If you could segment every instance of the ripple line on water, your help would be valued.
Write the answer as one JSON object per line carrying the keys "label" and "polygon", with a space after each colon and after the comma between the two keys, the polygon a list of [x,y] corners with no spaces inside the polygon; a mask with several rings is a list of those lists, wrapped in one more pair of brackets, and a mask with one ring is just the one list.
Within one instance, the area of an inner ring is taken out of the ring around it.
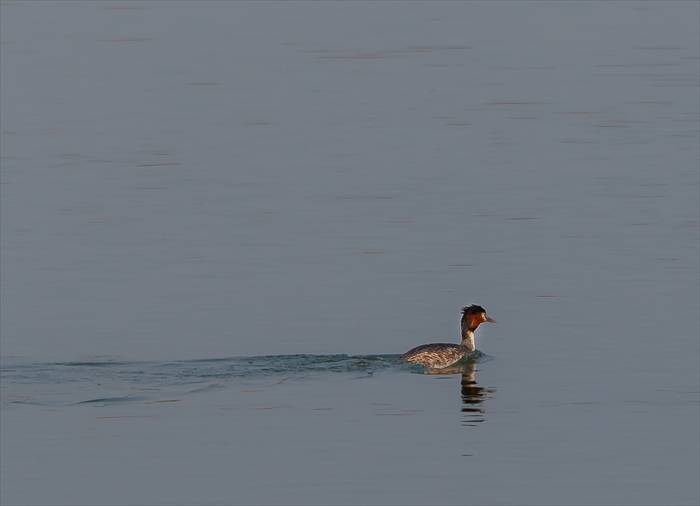
{"label": "ripple line on water", "polygon": [[[47,385],[56,385],[80,382],[98,383],[111,381],[132,383],[169,385],[217,380],[263,378],[267,377],[333,373],[361,373],[369,375],[379,372],[424,372],[421,365],[396,362],[397,355],[348,355],[344,354],[326,355],[297,354],[186,360],[158,362],[107,360],[103,356],[94,361],[87,360],[52,363],[24,363],[5,360],[0,370],[0,376],[5,383]],[[494,358],[478,353],[477,361],[484,362]]]}

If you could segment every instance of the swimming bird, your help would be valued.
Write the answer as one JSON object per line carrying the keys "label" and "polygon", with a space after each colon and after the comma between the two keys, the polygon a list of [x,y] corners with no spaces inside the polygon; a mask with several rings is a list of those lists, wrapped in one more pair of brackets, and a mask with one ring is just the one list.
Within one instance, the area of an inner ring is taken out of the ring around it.
{"label": "swimming bird", "polygon": [[478,305],[471,305],[462,308],[461,330],[462,334],[462,340],[460,344],[444,343],[435,343],[418,346],[399,356],[396,360],[419,363],[430,368],[444,368],[454,364],[467,355],[475,351],[474,331],[484,322],[496,323],[496,321],[488,316],[484,308]]}

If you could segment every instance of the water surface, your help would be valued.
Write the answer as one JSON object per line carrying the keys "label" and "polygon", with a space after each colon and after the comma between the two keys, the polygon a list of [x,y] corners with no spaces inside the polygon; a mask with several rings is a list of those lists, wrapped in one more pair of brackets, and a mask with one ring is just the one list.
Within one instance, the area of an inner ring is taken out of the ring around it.
{"label": "water surface", "polygon": [[[699,500],[699,181],[698,4],[694,2],[465,2],[360,3],[346,2],[3,2],[0,6],[0,183],[0,353],[2,357],[0,499],[3,504],[697,504]],[[389,359],[419,344],[459,340],[459,307],[480,303],[500,323],[479,329],[476,346],[491,358],[455,374],[427,374]]]}

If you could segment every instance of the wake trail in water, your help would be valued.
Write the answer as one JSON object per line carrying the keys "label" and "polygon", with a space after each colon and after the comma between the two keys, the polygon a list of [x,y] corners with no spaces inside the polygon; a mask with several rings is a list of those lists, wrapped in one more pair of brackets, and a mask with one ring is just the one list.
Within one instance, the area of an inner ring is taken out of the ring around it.
{"label": "wake trail in water", "polygon": [[[328,374],[343,374],[352,379],[370,377],[379,372],[398,373],[402,372],[421,373],[426,370],[420,365],[396,361],[397,355],[299,355],[262,356],[170,361],[128,361],[111,358],[97,357],[93,360],[51,363],[32,363],[4,359],[0,367],[0,377],[3,388],[1,399],[4,406],[10,403],[41,404],[60,399],[78,404],[134,401],[136,393],[143,394],[149,391],[181,390],[185,388],[188,393],[202,392],[235,380],[252,381],[269,379],[278,384],[289,380],[310,377],[322,377]],[[478,352],[472,359],[484,362],[492,358]],[[127,395],[108,395],[121,390],[129,390]],[[85,395],[98,395],[98,391],[107,395],[85,399]]]}
{"label": "wake trail in water", "polygon": [[54,384],[115,379],[137,383],[192,382],[200,380],[246,378],[261,378],[282,375],[291,375],[334,372],[335,373],[372,373],[385,370],[410,370],[416,367],[395,361],[396,355],[375,355],[359,356],[337,355],[290,355],[188,360],[165,362],[149,362],[110,360],[101,359],[71,362],[53,363],[4,363],[0,369],[3,382],[20,383],[50,383]]}

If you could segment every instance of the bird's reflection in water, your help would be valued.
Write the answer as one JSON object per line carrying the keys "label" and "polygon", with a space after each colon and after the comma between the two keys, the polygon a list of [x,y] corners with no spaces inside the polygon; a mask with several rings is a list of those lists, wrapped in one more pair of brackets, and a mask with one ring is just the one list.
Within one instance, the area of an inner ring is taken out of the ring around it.
{"label": "bird's reflection in water", "polygon": [[491,387],[489,388],[479,386],[475,379],[477,361],[473,360],[453,365],[446,368],[438,369],[428,369],[423,374],[437,374],[442,375],[461,374],[461,398],[462,402],[461,411],[464,415],[462,422],[462,426],[469,426],[473,427],[480,423],[486,421],[483,404],[486,399],[492,398],[492,394],[496,392],[496,388]]}

